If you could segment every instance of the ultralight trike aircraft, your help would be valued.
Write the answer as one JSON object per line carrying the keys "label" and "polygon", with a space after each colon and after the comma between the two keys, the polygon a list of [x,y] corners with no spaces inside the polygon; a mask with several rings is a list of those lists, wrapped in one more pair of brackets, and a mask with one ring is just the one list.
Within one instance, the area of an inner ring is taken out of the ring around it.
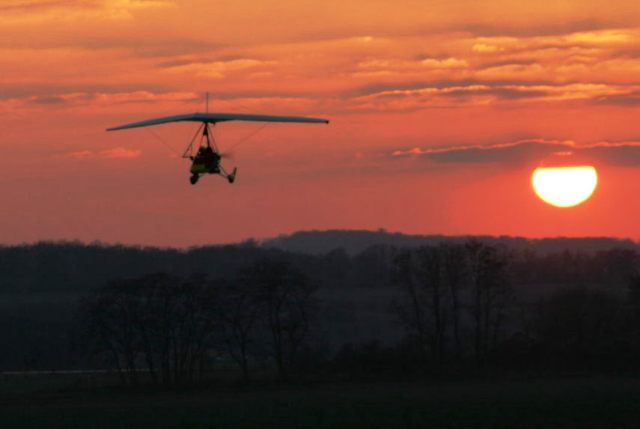
{"label": "ultralight trike aircraft", "polygon": [[[191,159],[190,178],[190,184],[196,184],[202,174],[217,174],[227,179],[229,183],[233,183],[236,177],[237,167],[229,173],[221,165],[222,154],[211,136],[212,132],[210,126],[220,122],[236,120],[241,121],[274,122],[303,123],[330,123],[325,119],[305,117],[230,113],[197,113],[191,113],[162,117],[126,124],[106,129],[112,131],[158,125],[168,123],[185,121],[200,122],[198,130],[185,150],[181,157]],[[197,152],[193,154],[194,144],[198,135],[200,139]]]}

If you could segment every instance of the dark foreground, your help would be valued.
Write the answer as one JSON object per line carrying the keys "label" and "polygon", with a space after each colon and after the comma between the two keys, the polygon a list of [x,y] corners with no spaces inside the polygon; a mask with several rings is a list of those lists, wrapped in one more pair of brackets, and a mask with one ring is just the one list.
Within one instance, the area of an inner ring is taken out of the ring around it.
{"label": "dark foreground", "polygon": [[0,377],[0,428],[279,428],[473,428],[640,428],[640,379],[601,377],[557,380],[449,382],[445,383],[371,383],[276,387],[272,386],[230,387],[192,391],[168,392],[137,392],[91,387],[92,380],[80,380],[68,376],[63,382],[55,376]]}

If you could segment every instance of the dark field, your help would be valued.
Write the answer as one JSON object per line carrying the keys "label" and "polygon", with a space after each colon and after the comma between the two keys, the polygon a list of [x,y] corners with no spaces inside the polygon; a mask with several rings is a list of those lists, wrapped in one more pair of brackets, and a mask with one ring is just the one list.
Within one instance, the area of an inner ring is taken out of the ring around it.
{"label": "dark field", "polygon": [[98,387],[100,377],[60,376],[38,375],[34,376],[5,376],[1,378],[0,427],[93,428],[378,428],[402,427],[455,428],[637,428],[640,424],[640,379],[606,378],[524,381],[504,381],[344,384],[276,387],[272,386],[230,387],[183,392],[135,392]]}

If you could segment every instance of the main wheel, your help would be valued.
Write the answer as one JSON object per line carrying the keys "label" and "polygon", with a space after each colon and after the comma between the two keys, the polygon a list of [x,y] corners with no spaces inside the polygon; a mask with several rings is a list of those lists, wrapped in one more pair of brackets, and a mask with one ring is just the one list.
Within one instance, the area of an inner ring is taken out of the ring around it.
{"label": "main wheel", "polygon": [[199,178],[199,175],[195,174],[190,177],[190,183],[193,185],[195,185],[197,182]]}
{"label": "main wheel", "polygon": [[234,168],[234,169],[231,174],[227,175],[228,182],[231,184],[234,183],[236,177],[237,169],[238,168]]}

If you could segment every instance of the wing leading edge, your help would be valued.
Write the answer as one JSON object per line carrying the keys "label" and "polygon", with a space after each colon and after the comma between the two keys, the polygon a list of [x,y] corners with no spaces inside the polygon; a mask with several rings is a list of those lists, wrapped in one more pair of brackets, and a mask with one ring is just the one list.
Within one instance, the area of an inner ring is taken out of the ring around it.
{"label": "wing leading edge", "polygon": [[192,113],[188,114],[184,114],[157,118],[126,124],[106,129],[112,131],[150,126],[174,122],[190,121],[195,122],[215,123],[219,122],[236,120],[243,121],[276,122],[301,123],[323,123],[328,124],[329,120],[325,119],[305,117],[265,115],[230,113]]}

